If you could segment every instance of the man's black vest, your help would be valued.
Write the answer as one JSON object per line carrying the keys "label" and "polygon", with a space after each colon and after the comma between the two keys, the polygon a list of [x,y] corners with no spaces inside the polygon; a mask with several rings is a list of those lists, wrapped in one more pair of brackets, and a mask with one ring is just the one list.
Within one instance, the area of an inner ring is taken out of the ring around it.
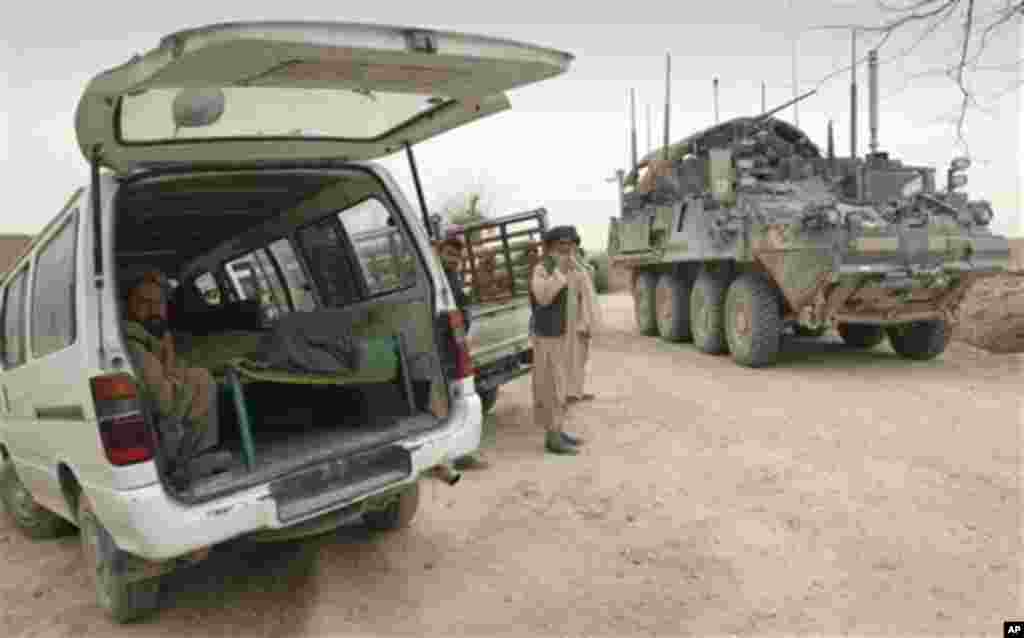
{"label": "man's black vest", "polygon": [[534,335],[542,337],[558,337],[565,334],[567,322],[567,311],[568,285],[557,294],[551,304],[544,306],[537,304],[532,289],[528,292],[533,314],[532,321]]}

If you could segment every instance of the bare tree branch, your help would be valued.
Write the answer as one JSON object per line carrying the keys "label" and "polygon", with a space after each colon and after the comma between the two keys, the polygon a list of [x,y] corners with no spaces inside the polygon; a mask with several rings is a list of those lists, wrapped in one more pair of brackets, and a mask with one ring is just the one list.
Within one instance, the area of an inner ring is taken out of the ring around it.
{"label": "bare tree branch", "polygon": [[964,74],[968,54],[973,23],[974,0],[968,0],[964,25],[964,34],[959,65],[955,77],[958,86],[962,94],[962,102],[960,114],[957,124],[957,140],[969,155],[968,146],[963,134],[963,129],[968,107],[973,103],[973,97],[965,85]]}

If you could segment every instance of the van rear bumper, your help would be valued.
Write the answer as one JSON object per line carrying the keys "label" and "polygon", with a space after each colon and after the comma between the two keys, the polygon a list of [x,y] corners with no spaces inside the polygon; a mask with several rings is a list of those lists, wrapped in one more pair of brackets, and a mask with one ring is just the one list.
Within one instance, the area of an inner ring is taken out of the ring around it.
{"label": "van rear bumper", "polygon": [[476,450],[480,445],[482,422],[480,400],[470,385],[468,393],[464,391],[452,403],[452,409],[446,427],[393,443],[405,448],[412,462],[409,476],[353,498],[337,502],[304,516],[282,523],[278,517],[278,507],[267,483],[224,497],[193,506],[187,506],[171,499],[160,484],[123,491],[85,486],[85,490],[94,506],[97,516],[122,550],[151,561],[163,561],[187,555],[195,551],[256,532],[289,528],[414,482],[426,471]]}

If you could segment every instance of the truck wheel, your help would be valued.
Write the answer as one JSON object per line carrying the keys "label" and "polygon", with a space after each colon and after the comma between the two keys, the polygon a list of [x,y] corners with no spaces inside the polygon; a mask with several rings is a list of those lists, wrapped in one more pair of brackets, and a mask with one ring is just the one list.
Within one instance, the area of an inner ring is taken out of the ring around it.
{"label": "truck wheel", "polygon": [[941,354],[949,343],[950,336],[946,322],[941,320],[916,322],[887,327],[887,331],[892,348],[902,357],[915,360],[930,360]]}
{"label": "truck wheel", "polygon": [[662,338],[671,342],[678,342],[687,340],[691,338],[690,324],[690,289],[686,280],[677,275],[669,273],[662,273],[658,280],[655,297],[657,310],[656,314],[658,330]]}
{"label": "truck wheel", "polygon": [[655,292],[657,281],[657,274],[647,271],[642,271],[636,276],[633,288],[634,312],[640,334],[647,336],[656,336],[658,332],[658,326],[656,317]]}
{"label": "truck wheel", "polygon": [[367,527],[375,531],[388,531],[406,527],[413,519],[418,509],[419,501],[419,483],[413,483],[385,508],[380,510],[371,510],[363,513],[363,520]]}
{"label": "truck wheel", "polygon": [[690,303],[690,326],[695,346],[703,352],[710,354],[721,354],[727,350],[724,319],[725,301],[728,285],[726,279],[702,268],[692,288]]}
{"label": "truck wheel", "polygon": [[2,459],[0,463],[0,500],[7,515],[26,536],[35,539],[50,539],[64,536],[74,531],[74,527],[63,518],[39,505],[25,486],[21,482],[10,459]]}
{"label": "truck wheel", "polygon": [[844,343],[852,347],[869,349],[875,347],[881,343],[885,337],[885,333],[882,327],[873,325],[840,323],[837,327],[838,332]]}
{"label": "truck wheel", "polygon": [[727,342],[735,362],[748,367],[763,367],[775,363],[778,357],[783,322],[779,310],[779,297],[775,287],[766,277],[757,273],[745,273],[731,283],[727,291],[725,307],[725,332]]}
{"label": "truck wheel", "polygon": [[483,391],[477,390],[478,394],[481,400],[483,414],[487,414],[492,411],[495,406],[498,399],[499,389],[500,388],[496,387],[489,390]]}
{"label": "truck wheel", "polygon": [[127,554],[116,547],[113,539],[98,520],[86,495],[82,494],[79,501],[78,518],[82,548],[87,568],[91,573],[99,604],[112,619],[119,623],[125,623],[140,619],[155,612],[158,606],[161,578],[156,577],[141,581],[129,582],[126,577]]}

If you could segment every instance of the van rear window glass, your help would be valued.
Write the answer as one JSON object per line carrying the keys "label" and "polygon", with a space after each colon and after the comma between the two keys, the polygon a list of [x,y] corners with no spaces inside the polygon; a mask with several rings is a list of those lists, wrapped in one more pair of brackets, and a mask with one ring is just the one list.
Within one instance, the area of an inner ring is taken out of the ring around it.
{"label": "van rear window glass", "polygon": [[416,276],[413,254],[386,206],[377,198],[371,198],[340,212],[338,216],[355,249],[364,279],[371,295],[378,295],[414,285]]}
{"label": "van rear window glass", "polygon": [[23,269],[20,273],[13,278],[7,287],[4,307],[3,328],[4,340],[3,361],[5,368],[13,368],[26,362],[25,317],[26,279],[27,269]]}
{"label": "van rear window glass", "polygon": [[229,278],[232,282],[239,300],[259,300],[266,319],[271,320],[278,318],[290,310],[284,290],[275,270],[264,250],[258,250],[228,262],[226,266]]}
{"label": "van rear window glass", "polygon": [[31,311],[32,323],[31,343],[34,356],[41,357],[68,347],[75,341],[76,332],[75,295],[75,240],[77,236],[77,212],[70,218],[52,239],[40,249],[35,265]]}
{"label": "van rear window glass", "polygon": [[270,244],[269,249],[284,275],[289,292],[296,311],[313,311],[316,307],[310,284],[299,262],[290,242],[286,239],[281,239]]}

